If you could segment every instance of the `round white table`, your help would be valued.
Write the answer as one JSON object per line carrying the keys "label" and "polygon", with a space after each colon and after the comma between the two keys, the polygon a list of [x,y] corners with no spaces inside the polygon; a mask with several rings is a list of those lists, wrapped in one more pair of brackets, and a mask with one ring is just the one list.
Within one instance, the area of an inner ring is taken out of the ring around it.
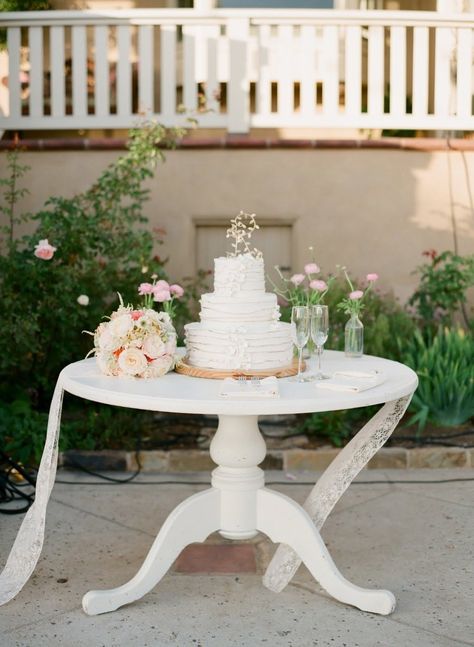
{"label": "round white table", "polygon": [[[331,510],[355,477],[390,436],[406,409],[418,382],[416,373],[402,364],[370,356],[348,360],[340,352],[326,351],[324,355],[324,370],[329,373],[342,369],[379,369],[386,377],[384,384],[360,393],[333,392],[316,388],[315,382],[297,383],[290,378],[278,380],[280,398],[225,399],[219,396],[221,381],[195,378],[174,373],[152,380],[107,377],[99,373],[94,359],[79,361],[68,366],[61,372],[51,406],[47,440],[39,471],[36,499],[26,516],[0,580],[0,604],[9,600],[19,591],[32,573],[42,548],[46,505],[54,482],[57,458],[57,444],[63,390],[89,400],[111,405],[154,411],[218,415],[218,428],[210,447],[210,455],[217,465],[212,474],[212,487],[187,498],[168,516],[139,571],[130,581],[115,589],[88,592],[83,599],[84,612],[91,615],[109,612],[141,598],[157,584],[186,545],[204,540],[215,531],[230,539],[249,539],[261,531],[279,546],[264,576],[264,585],[278,592],[290,581],[302,560],[322,587],[336,599],[366,611],[382,614],[392,613],[396,600],[390,591],[365,589],[346,580],[335,565],[320,535],[319,531]],[[258,415],[333,411],[377,404],[385,405],[341,451],[317,482],[303,506],[283,495],[264,486],[264,472],[257,466],[265,459],[266,447],[258,427]]]}

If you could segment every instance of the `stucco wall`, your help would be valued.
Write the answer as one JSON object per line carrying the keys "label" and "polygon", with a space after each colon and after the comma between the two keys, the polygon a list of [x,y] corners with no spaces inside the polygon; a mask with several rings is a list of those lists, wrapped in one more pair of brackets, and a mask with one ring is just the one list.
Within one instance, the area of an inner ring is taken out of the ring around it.
{"label": "stucco wall", "polygon": [[[171,257],[169,269],[173,279],[192,273],[196,265],[195,218],[231,218],[241,209],[256,212],[259,219],[294,221],[291,245],[292,266],[295,272],[307,257],[307,245],[315,245],[318,260],[325,270],[333,269],[337,263],[347,264],[355,275],[375,271],[381,275],[383,287],[392,288],[403,299],[410,294],[415,283],[412,272],[422,259],[421,252],[429,247],[439,250],[453,248],[453,232],[448,169],[451,165],[453,205],[460,253],[474,253],[474,215],[469,201],[468,176],[474,181],[474,151],[467,152],[384,150],[235,150],[180,150],[168,153],[166,163],[159,167],[151,185],[151,200],[145,209],[151,225],[164,227],[168,232],[166,245]],[[32,167],[28,180],[30,195],[23,203],[24,209],[35,210],[52,194],[70,195],[87,187],[105,166],[121,153],[111,151],[24,152],[24,161]],[[4,174],[4,153],[0,157],[0,175]]]}

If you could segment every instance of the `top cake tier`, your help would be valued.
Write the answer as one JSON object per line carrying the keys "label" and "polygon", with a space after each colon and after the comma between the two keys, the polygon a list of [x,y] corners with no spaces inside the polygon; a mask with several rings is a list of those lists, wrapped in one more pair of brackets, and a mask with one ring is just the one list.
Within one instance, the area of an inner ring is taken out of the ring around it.
{"label": "top cake tier", "polygon": [[250,254],[244,254],[233,257],[219,257],[214,260],[214,293],[221,295],[235,296],[240,293],[255,292],[265,292],[265,284],[264,265],[263,258],[256,258]]}

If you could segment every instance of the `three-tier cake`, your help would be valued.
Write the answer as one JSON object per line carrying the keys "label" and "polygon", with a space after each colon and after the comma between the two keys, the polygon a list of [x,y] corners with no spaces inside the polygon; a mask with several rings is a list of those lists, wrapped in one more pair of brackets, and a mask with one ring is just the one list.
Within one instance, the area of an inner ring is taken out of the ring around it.
{"label": "three-tier cake", "polygon": [[201,300],[200,322],[189,323],[185,327],[187,354],[187,363],[196,367],[214,369],[271,370],[288,366],[292,363],[293,349],[290,324],[279,322],[280,312],[275,293],[265,293],[265,280],[264,263],[261,255],[247,251],[244,253],[217,258],[214,262],[214,292],[202,295]]}

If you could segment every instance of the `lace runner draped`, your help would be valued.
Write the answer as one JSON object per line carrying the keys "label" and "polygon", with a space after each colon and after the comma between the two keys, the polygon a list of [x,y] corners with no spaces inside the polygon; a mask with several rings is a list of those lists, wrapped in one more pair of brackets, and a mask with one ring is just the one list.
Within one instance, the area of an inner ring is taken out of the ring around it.
{"label": "lace runner draped", "polygon": [[5,604],[17,595],[29,579],[34,570],[40,556],[44,539],[46,511],[49,499],[54,483],[57,469],[58,449],[58,443],[63,396],[63,390],[60,376],[56,385],[50,408],[45,446],[37,476],[35,500],[27,512],[22,523],[4,568],[0,575],[0,605]]}
{"label": "lace runner draped", "polygon": [[[357,475],[387,440],[393,432],[408,406],[413,394],[387,403],[376,414],[339,453],[318,481],[307,498],[303,507],[310,515],[318,530],[322,527],[332,509]],[[296,553],[288,546],[280,543],[263,577],[263,582],[266,587],[276,592],[283,590],[293,577],[302,561]]]}

